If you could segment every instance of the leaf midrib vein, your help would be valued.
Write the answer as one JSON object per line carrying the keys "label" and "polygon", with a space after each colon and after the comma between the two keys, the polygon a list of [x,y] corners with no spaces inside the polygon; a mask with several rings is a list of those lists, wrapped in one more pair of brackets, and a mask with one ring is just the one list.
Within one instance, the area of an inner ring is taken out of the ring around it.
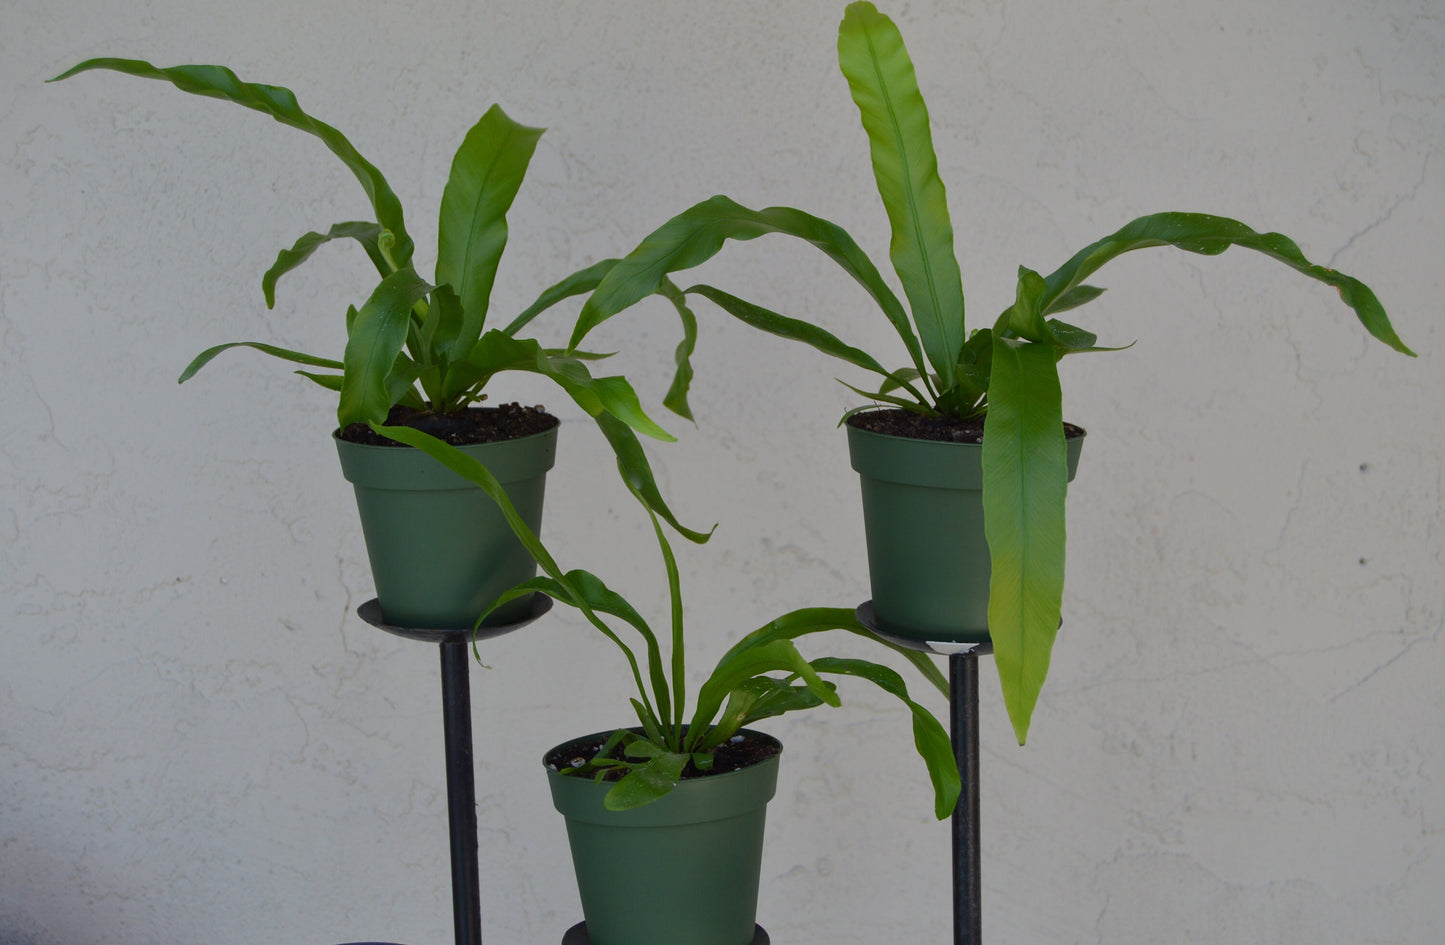
{"label": "leaf midrib vein", "polygon": [[[505,133],[501,146],[497,148],[478,186],[472,209],[471,224],[468,228],[466,247],[462,259],[462,271],[460,275],[459,296],[465,300],[467,288],[472,276],[472,267],[470,263],[472,256],[472,248],[478,237],[478,212],[482,207],[488,184],[509,144],[516,133],[516,129],[509,128]],[[486,312],[485,307],[481,313],[484,324]]]}
{"label": "leaf midrib vein", "polygon": [[941,315],[941,307],[938,297],[930,254],[927,250],[913,185],[912,162],[904,143],[892,98],[884,78],[880,62],[871,32],[865,23],[863,31],[880,94],[888,113],[890,125],[898,152],[902,157],[904,169],[903,180],[906,197],[906,208],[912,223],[932,307],[932,316],[941,339],[946,341],[947,333]]}

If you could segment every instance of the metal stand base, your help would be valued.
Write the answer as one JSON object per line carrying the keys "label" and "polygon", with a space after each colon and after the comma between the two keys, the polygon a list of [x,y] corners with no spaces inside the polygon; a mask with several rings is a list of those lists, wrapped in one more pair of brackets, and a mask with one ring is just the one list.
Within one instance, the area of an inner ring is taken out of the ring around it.
{"label": "metal stand base", "polygon": [[992,653],[992,643],[925,642],[895,636],[879,630],[870,599],[854,611],[861,624],[881,639],[912,649],[947,656],[949,663],[952,744],[962,784],[960,796],[951,818],[954,945],[981,945],[981,863],[979,783],[978,655]]}
{"label": "metal stand base", "polygon": [[[587,933],[585,923],[578,923],[566,932],[562,941],[562,945],[590,945],[590,939]],[[755,926],[755,934],[750,945],[770,945],[770,938],[764,929],[760,926]]]}
{"label": "metal stand base", "polygon": [[380,629],[410,639],[440,644],[443,714],[447,780],[455,945],[481,945],[477,830],[470,701],[468,645],[476,639],[490,638],[522,628],[547,612],[553,604],[550,598],[536,593],[528,617],[513,624],[472,629],[425,629],[396,627],[385,622],[378,602],[374,598],[357,609],[362,619]]}

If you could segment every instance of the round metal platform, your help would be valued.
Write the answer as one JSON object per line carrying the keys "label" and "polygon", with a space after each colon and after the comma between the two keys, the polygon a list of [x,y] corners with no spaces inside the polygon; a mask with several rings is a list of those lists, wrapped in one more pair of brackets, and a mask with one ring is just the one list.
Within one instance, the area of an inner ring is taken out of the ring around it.
{"label": "round metal platform", "polygon": [[531,600],[531,609],[524,619],[512,623],[499,625],[484,625],[478,628],[438,629],[398,627],[385,622],[378,600],[374,598],[359,606],[356,613],[366,622],[386,632],[412,640],[435,643],[465,643],[493,638],[521,629],[547,613],[553,606],[552,598],[540,593],[533,593]]}
{"label": "round metal platform", "polygon": [[900,636],[884,631],[879,627],[874,610],[873,601],[869,599],[855,609],[855,616],[864,627],[879,638],[906,648],[944,656],[968,654],[987,655],[993,652],[992,641],[972,642],[925,641]]}

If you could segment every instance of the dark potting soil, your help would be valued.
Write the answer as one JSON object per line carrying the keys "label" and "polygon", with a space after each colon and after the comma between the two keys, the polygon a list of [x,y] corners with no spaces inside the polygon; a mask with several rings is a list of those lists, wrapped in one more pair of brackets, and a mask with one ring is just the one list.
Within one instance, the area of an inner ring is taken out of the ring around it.
{"label": "dark potting soil", "polygon": [[[861,411],[848,418],[847,423],[857,428],[880,434],[943,442],[982,443],[984,423],[983,417],[966,420],[948,417],[931,417],[896,408]],[[1083,429],[1065,422],[1064,429],[1066,439],[1084,435]]]}
{"label": "dark potting soil", "polygon": [[[429,434],[454,446],[471,445],[509,440],[543,432],[559,425],[559,420],[540,406],[528,407],[514,402],[493,407],[471,407],[449,414],[437,414],[399,405],[391,408],[386,422],[387,426],[407,426]],[[407,447],[374,432],[365,423],[353,423],[340,433],[340,439],[364,445]]]}
{"label": "dark potting soil", "polygon": [[[737,733],[732,739],[715,750],[713,767],[707,771],[700,771],[690,762],[681,774],[684,780],[737,771],[762,762],[781,753],[782,745],[778,740],[766,734],[745,729]],[[606,732],[575,739],[554,749],[545,756],[544,763],[554,770],[580,766],[593,758],[612,733]],[[611,781],[619,780],[626,771],[613,769],[603,779]]]}

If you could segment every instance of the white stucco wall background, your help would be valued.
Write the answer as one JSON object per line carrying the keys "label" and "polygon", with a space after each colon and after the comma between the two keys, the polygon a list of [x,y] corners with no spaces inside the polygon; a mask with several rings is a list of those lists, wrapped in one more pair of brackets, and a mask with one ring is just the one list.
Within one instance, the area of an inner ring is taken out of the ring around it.
{"label": "white stucco wall background", "polygon": [[[367,265],[351,247],[328,249],[283,282],[276,311],[264,310],[258,276],[298,234],[367,213],[360,188],[317,142],[260,116],[150,82],[96,74],[48,87],[42,80],[96,54],[231,65],[246,79],[286,85],[383,169],[407,206],[421,261],[431,264],[436,207],[455,143],[491,101],[547,131],[517,204],[494,306],[510,315],[561,274],[625,249],[675,211],[719,191],[750,205],[791,204],[840,221],[882,263],[888,242],[857,120],[834,58],[842,2],[181,2],[0,4],[0,909],[2,945],[451,940],[436,652],[371,630],[353,612],[372,592],[353,504],[328,441],[333,400],[263,356],[233,352],[179,389],[173,378],[197,350],[246,338],[326,353],[340,351],[344,307],[365,297]],[[1445,934],[1445,647],[1445,543],[1440,221],[1445,210],[1445,11],[1428,0],[1005,3],[916,0],[883,5],[903,27],[930,107],[975,326],[1008,304],[1018,263],[1045,270],[1134,216],[1163,209],[1210,210],[1293,235],[1310,255],[1373,284],[1418,360],[1369,342],[1333,294],[1259,257],[1134,254],[1101,273],[1109,294],[1076,319],[1129,351],[1065,361],[1066,413],[1091,431],[1071,500],[1065,623],[1027,749],[1015,747],[987,662],[982,710],[985,939],[992,943],[1437,943]],[[722,523],[710,546],[681,550],[697,666],[767,618],[803,604],[853,605],[867,595],[856,485],[835,420],[854,401],[821,355],[749,332],[702,303],[694,427],[674,419],[680,443],[653,451],[667,493],[692,523]],[[760,917],[778,944],[946,941],[949,927],[946,826],[935,823],[904,713],[855,685],[841,709],[775,722],[788,752],[770,818]],[[537,757],[562,738],[626,721],[622,661],[564,613],[486,646],[473,678],[485,940],[552,944],[579,916],[561,822],[549,806]],[[588,567],[661,616],[663,582],[647,526],[615,483],[601,438],[552,390],[523,380],[497,396],[550,404],[565,420],[543,534],[566,565]],[[768,239],[734,248],[705,270],[709,280],[901,361],[883,318],[816,252]],[[643,306],[598,333],[652,404],[665,390],[676,329],[663,308]]]}

